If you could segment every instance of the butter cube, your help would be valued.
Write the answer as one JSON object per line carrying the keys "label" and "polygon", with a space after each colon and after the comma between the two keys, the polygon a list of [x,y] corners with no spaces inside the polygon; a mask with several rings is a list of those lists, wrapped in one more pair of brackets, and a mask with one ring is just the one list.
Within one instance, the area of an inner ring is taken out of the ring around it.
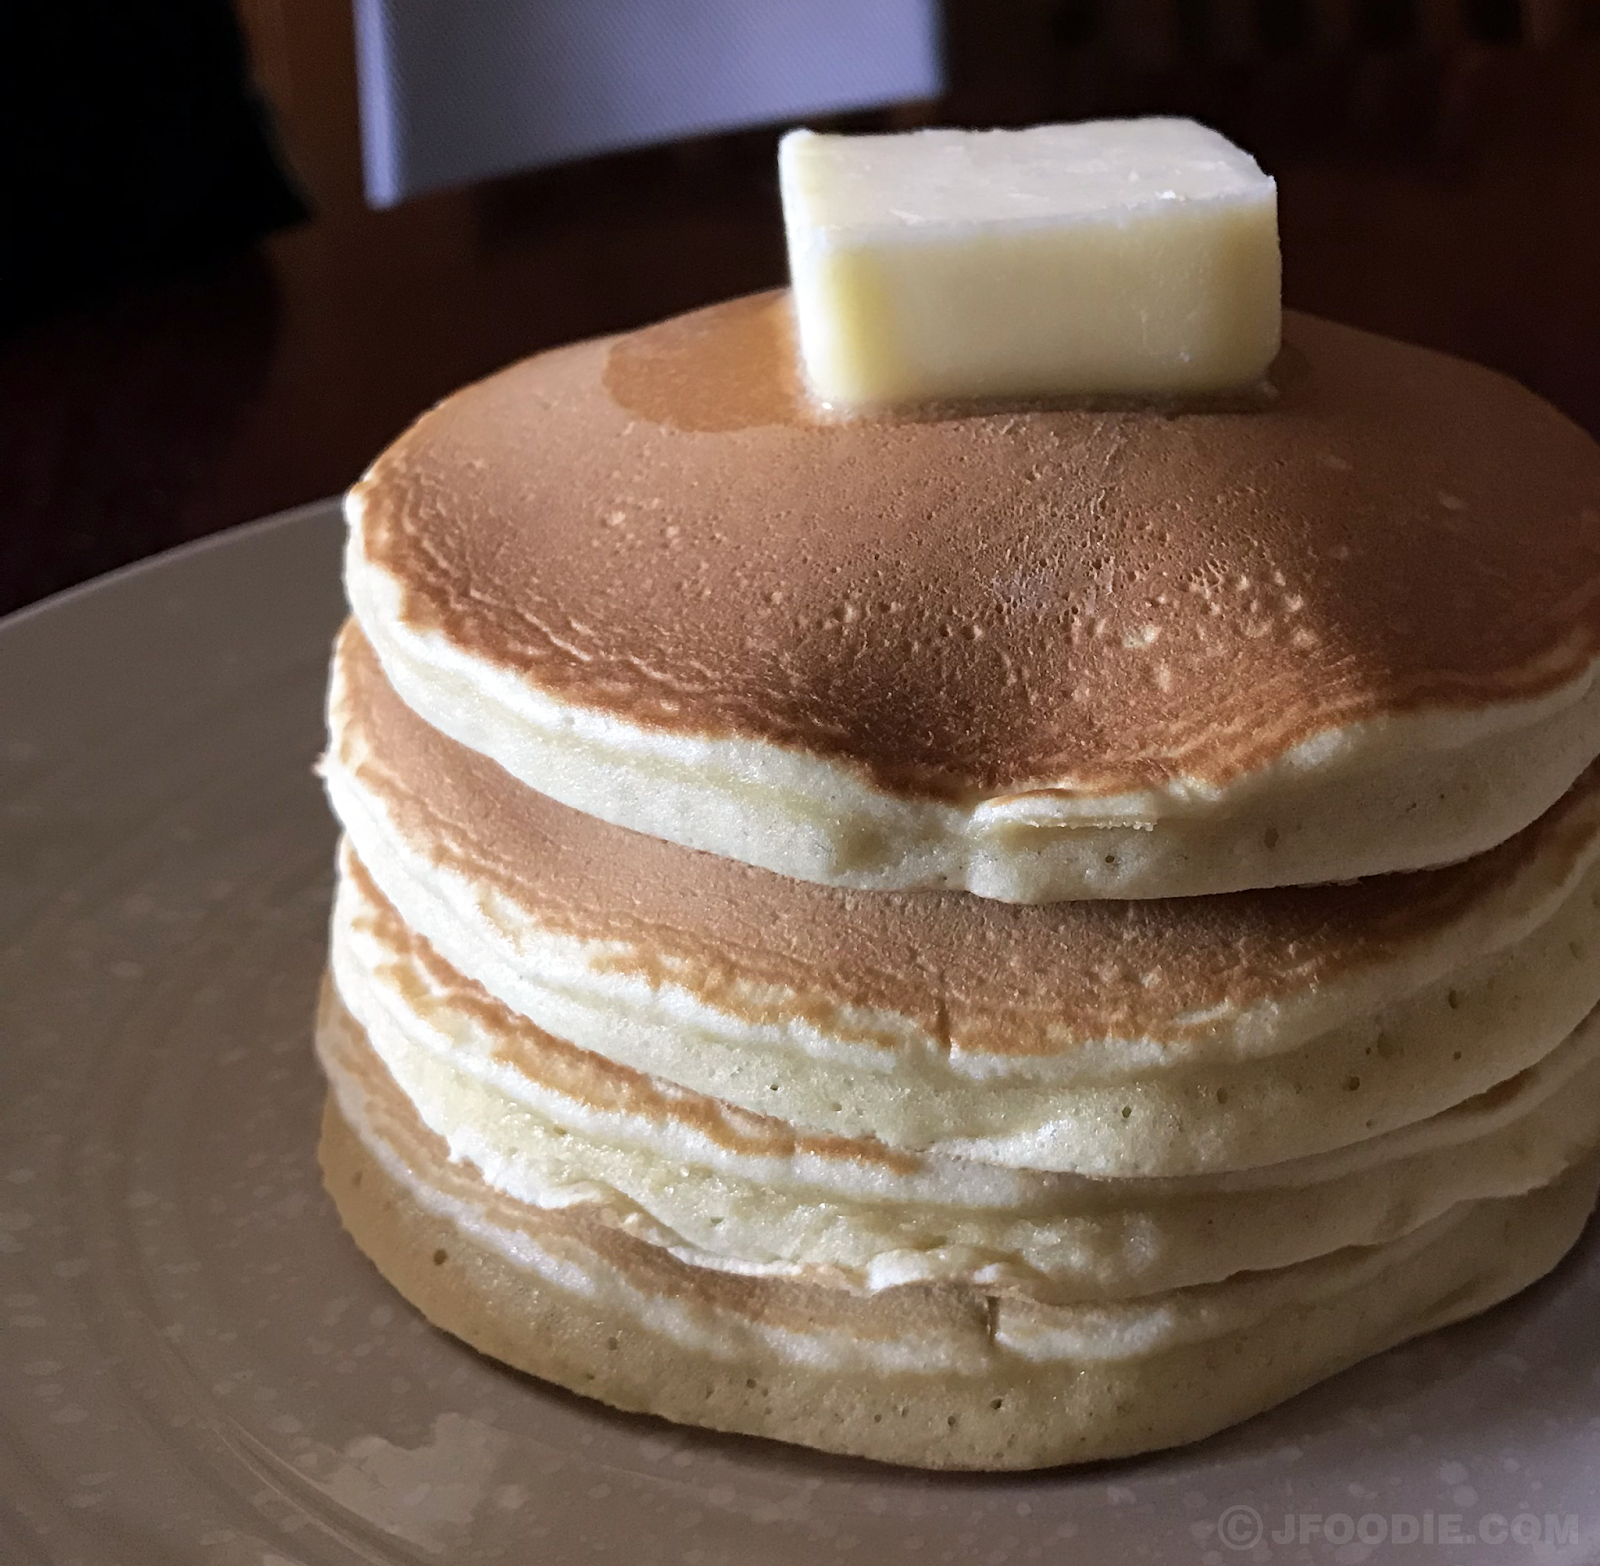
{"label": "butter cube", "polygon": [[843,136],[793,131],[780,144],[779,169],[799,344],[809,390],[825,404],[854,407],[934,400],[1086,394],[1187,394],[1237,389],[1258,381],[1279,348],[1281,295],[1275,184],[1250,157],[1221,136],[1190,120],[1149,118],[986,131],[926,130],[902,134]]}

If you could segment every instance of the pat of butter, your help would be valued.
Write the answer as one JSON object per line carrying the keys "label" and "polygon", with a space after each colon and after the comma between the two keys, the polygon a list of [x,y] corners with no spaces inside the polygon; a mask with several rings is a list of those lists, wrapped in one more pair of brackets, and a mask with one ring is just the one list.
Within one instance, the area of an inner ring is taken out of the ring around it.
{"label": "pat of butter", "polygon": [[1149,118],[991,131],[926,130],[902,134],[845,136],[793,131],[780,144],[779,169],[798,334],[805,375],[813,395],[830,405],[859,406],[929,400],[1075,394],[1188,394],[1241,388],[1258,380],[1279,348],[1281,295],[1275,184],[1249,156],[1216,133],[1187,119]]}

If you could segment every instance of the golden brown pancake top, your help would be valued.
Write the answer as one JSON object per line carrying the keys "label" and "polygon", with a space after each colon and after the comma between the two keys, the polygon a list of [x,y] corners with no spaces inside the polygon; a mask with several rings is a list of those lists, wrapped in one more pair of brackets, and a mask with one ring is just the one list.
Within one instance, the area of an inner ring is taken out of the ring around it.
{"label": "golden brown pancake top", "polygon": [[1330,726],[1430,706],[1466,709],[1545,692],[1575,678],[1600,651],[1600,446],[1551,407],[1503,376],[1455,359],[1291,312],[1270,402],[1200,409],[1033,406],[832,421],[811,414],[796,391],[784,295],[760,295],[531,358],[447,399],[383,454],[362,486],[370,558],[404,584],[404,615],[558,698],[663,731],[759,739],[846,761],[888,788],[956,798],[1056,782],[1093,794],[1155,784],[1180,775],[1222,782]]}

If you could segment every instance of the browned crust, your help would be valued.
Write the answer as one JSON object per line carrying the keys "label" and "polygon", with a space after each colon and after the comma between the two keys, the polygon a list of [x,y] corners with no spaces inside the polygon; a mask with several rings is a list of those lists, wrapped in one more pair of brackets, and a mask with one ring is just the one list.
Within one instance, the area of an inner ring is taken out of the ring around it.
{"label": "browned crust", "polygon": [[1445,356],[1290,312],[1277,401],[1263,411],[1031,408],[829,423],[805,416],[779,383],[792,374],[775,296],[758,296],[525,361],[445,401],[384,453],[361,486],[368,557],[403,585],[404,617],[558,698],[660,731],[757,739],[832,758],[897,791],[959,798],[1060,783],[1093,795],[1157,786],[1179,775],[1225,783],[1328,727],[1423,708],[1472,709],[1549,692],[1578,678],[1600,652],[1600,446],[1510,379]]}

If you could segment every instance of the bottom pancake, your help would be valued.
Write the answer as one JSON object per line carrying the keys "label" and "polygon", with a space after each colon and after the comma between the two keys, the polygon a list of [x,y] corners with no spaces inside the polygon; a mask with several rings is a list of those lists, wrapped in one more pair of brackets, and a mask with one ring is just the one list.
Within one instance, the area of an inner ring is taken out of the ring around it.
{"label": "bottom pancake", "polygon": [[696,1267],[615,1228],[603,1206],[578,1200],[563,1208],[537,1209],[496,1192],[424,1125],[328,987],[319,1024],[319,1047],[332,1084],[320,1151],[325,1176],[346,1228],[382,1273],[435,1324],[507,1364],[627,1410],[921,1468],[1017,1469],[1129,1455],[1196,1439],[1247,1417],[1383,1348],[1486,1309],[1550,1270],[1576,1239],[1594,1202],[1600,1166],[1591,1158],[1555,1183],[1521,1197],[1465,1202],[1395,1241],[1123,1303],[1053,1306],[957,1284],[917,1283],[870,1292]]}

